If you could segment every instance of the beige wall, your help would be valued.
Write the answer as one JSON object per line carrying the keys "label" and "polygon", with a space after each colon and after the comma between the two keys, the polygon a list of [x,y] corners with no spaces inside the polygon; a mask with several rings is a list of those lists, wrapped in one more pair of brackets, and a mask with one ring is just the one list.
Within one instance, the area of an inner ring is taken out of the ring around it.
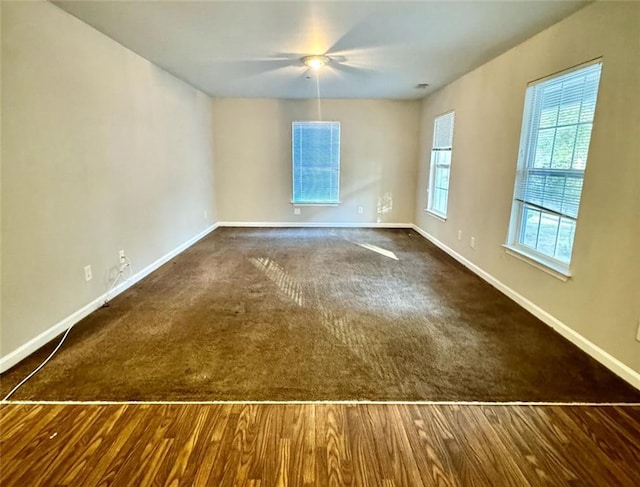
{"label": "beige wall", "polygon": [[[1,353],[5,355],[104,293],[107,287],[107,274],[118,265],[118,249],[124,249],[132,262],[135,273],[215,223],[210,99],[50,3],[3,3],[2,22],[2,298]],[[92,264],[93,280],[85,283],[83,266]]]}
{"label": "beige wall", "polygon": [[[294,217],[291,196],[290,123],[295,120],[316,119],[317,101],[233,99],[210,99],[49,3],[1,3],[1,99],[1,302],[0,354],[5,355],[105,292],[108,274],[118,263],[117,251],[124,248],[138,271],[217,221],[364,223],[418,223],[420,227],[635,370],[640,372],[640,344],[634,340],[640,314],[640,168],[638,87],[640,82],[639,4],[600,3],[588,7],[430,96],[422,104],[422,129],[419,135],[420,103],[373,100],[322,100],[322,119],[342,121],[341,205],[337,207],[302,207],[302,214]],[[573,278],[564,283],[504,253],[526,83],[601,55],[605,59],[572,267]],[[451,195],[448,220],[445,224],[425,214],[428,156],[434,115],[456,109]],[[94,279],[84,282],[83,265],[92,264]],[[469,236],[476,236],[476,250],[469,248]],[[457,230],[463,230],[463,241],[456,240]]]}
{"label": "beige wall", "polygon": [[2,242],[3,238],[2,225],[2,199],[1,195],[2,181],[2,137],[2,116],[1,112],[2,102],[2,31],[2,20],[3,2],[0,0],[0,353],[1,355],[2,343],[2,335],[1,331],[2,327],[2,278],[1,280],[2,272]]}
{"label": "beige wall", "polygon": [[[412,222],[417,158],[420,102],[416,101],[357,100],[322,100],[321,107],[322,119],[341,121],[341,146],[340,205],[336,207],[301,207],[301,215],[294,215],[291,200],[291,122],[298,120],[317,120],[318,106],[316,100],[241,99],[220,98],[213,101],[213,126],[216,168],[216,194],[220,221],[251,222],[400,223]],[[364,214],[358,214],[358,206],[363,206]]]}
{"label": "beige wall", "polygon": [[[640,371],[640,343],[634,340],[640,317],[640,103],[639,95],[640,79],[640,3],[596,3],[578,12],[428,97],[423,103],[421,145],[415,216],[416,223],[424,230],[636,371]],[[506,237],[512,199],[525,90],[528,82],[601,56],[603,68],[571,269],[574,276],[567,282],[563,282],[505,253],[502,247]],[[434,116],[450,110],[456,111],[448,220],[444,224],[425,213],[428,163]],[[476,250],[469,247],[470,236],[476,237]],[[457,240],[457,230],[464,232],[462,241]]]}

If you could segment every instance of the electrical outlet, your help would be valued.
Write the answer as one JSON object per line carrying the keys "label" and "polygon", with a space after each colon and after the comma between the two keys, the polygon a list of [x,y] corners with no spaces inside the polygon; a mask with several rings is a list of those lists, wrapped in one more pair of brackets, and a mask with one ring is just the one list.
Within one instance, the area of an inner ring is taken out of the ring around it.
{"label": "electrical outlet", "polygon": [[208,218],[208,211],[206,210],[205,209],[203,213],[203,217],[206,221]]}
{"label": "electrical outlet", "polygon": [[639,343],[640,341],[640,318],[638,321],[638,327],[636,337],[636,339]]}
{"label": "electrical outlet", "polygon": [[475,242],[475,237],[472,236],[470,240],[470,247],[475,249],[475,245],[476,241]]}
{"label": "electrical outlet", "polygon": [[91,265],[88,265],[84,267],[85,279],[85,281],[89,282],[92,278],[92,272]]}
{"label": "electrical outlet", "polygon": [[359,214],[363,214],[364,212],[364,208],[362,206],[358,206],[358,212]]}
{"label": "electrical outlet", "polygon": [[462,239],[462,230],[458,230],[457,234],[457,238],[460,242]]}
{"label": "electrical outlet", "polygon": [[294,208],[294,215],[300,215],[301,213],[301,209],[299,208]]}

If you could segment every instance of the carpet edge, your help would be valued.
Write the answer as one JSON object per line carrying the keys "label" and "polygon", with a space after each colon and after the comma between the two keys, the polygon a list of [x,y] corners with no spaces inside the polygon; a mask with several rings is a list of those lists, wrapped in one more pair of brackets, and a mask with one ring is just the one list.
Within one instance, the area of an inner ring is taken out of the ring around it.
{"label": "carpet edge", "polygon": [[286,228],[398,228],[413,229],[413,223],[384,223],[362,222],[260,222],[238,221],[220,221],[217,226],[224,227],[241,227]]}
{"label": "carpet edge", "polygon": [[640,391],[640,373],[625,364],[592,342],[528,299],[473,263],[415,224],[410,227],[419,234],[498,290],[514,301],[579,348],[608,369]]}
{"label": "carpet edge", "polygon": [[56,337],[102,306],[107,298],[112,299],[132,286],[176,256],[219,227],[219,223],[215,223],[150,264],[110,291],[102,294],[85,305],[67,316],[46,330],[17,348],[0,358],[0,373],[3,373],[24,359]]}

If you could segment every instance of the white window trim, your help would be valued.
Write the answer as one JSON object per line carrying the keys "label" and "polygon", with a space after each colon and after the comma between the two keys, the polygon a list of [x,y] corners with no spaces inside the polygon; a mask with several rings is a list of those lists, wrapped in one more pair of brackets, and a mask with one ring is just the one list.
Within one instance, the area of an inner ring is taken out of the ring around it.
{"label": "white window trim", "polygon": [[533,254],[529,248],[522,250],[522,247],[503,244],[506,254],[516,258],[545,272],[562,281],[566,281],[572,277],[572,275],[568,267],[563,264],[565,263],[553,263],[549,260],[545,259]]}
{"label": "white window trim", "polygon": [[[569,280],[572,276],[570,267],[571,259],[568,264],[536,251],[537,250],[518,244],[518,238],[524,203],[517,204],[512,197],[512,207],[508,230],[507,239],[503,246],[507,254],[531,265],[563,281]],[[523,121],[520,140],[515,182],[517,185],[518,179],[517,173],[526,163],[526,143],[530,130],[530,120],[526,116],[529,106],[529,87],[542,83],[550,79],[596,64],[602,63],[602,58],[598,58],[565,70],[560,71],[528,83],[523,112]]]}
{"label": "white window trim", "polygon": [[291,204],[295,207],[334,207],[339,206],[343,202],[339,201],[334,203],[300,203],[292,201],[291,200]]}
{"label": "white window trim", "polygon": [[[455,128],[455,110],[449,110],[434,117],[432,142],[429,154],[429,179],[427,189],[427,202],[425,212],[435,218],[445,223],[447,219],[447,213],[443,213],[433,208],[433,201],[432,199],[435,174],[435,165],[431,162],[433,161],[434,143],[436,125],[436,121],[440,118],[453,113],[454,118],[451,136],[451,161],[449,164],[449,178],[451,177],[451,171],[453,159],[453,139]],[[446,204],[448,212],[448,202],[451,184],[450,179],[447,189],[447,199]]]}
{"label": "white window trim", "polygon": [[440,213],[427,208],[424,211],[430,216],[442,222],[446,222],[447,220],[447,216],[440,214]]}

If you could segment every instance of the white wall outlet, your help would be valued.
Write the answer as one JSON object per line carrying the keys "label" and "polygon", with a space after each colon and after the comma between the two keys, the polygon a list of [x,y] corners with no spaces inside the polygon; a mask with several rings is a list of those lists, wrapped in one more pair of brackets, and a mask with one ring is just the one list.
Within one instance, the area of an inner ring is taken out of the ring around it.
{"label": "white wall outlet", "polygon": [[364,212],[364,208],[362,206],[358,206],[358,214],[363,214]]}
{"label": "white wall outlet", "polygon": [[472,236],[470,240],[470,247],[475,249],[475,246],[476,242],[475,237]]}
{"label": "white wall outlet", "polygon": [[636,339],[639,343],[640,341],[640,318],[638,321],[638,327],[636,337]]}
{"label": "white wall outlet", "polygon": [[119,258],[121,261],[125,260],[125,251],[121,249],[120,251],[119,249],[118,255],[119,253]]}
{"label": "white wall outlet", "polygon": [[205,209],[203,213],[203,217],[206,221],[208,218],[208,211],[206,210]]}
{"label": "white wall outlet", "polygon": [[462,239],[462,230],[458,230],[457,234],[457,238],[460,242]]}
{"label": "white wall outlet", "polygon": [[85,281],[90,281],[92,278],[92,272],[91,265],[87,265],[84,267]]}
{"label": "white wall outlet", "polygon": [[299,208],[294,208],[294,215],[300,215],[301,213],[301,209]]}

